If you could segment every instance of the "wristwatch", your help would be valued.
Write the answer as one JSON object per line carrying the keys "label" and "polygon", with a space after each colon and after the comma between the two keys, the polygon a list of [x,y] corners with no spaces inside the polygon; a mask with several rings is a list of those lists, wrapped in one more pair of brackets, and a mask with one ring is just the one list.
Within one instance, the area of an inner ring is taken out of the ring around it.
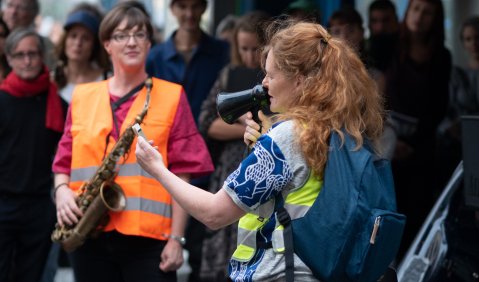
{"label": "wristwatch", "polygon": [[165,237],[173,239],[180,243],[180,245],[184,246],[186,244],[186,240],[185,237],[173,235],[171,234],[169,235],[165,234]]}

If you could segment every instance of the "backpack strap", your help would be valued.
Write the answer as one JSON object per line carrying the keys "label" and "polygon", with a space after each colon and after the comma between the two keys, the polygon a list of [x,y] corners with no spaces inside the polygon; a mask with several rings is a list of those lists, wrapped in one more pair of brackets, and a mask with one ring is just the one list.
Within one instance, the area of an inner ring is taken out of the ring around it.
{"label": "backpack strap", "polygon": [[275,205],[276,215],[279,222],[283,227],[283,234],[285,250],[284,257],[285,255],[285,262],[286,266],[285,268],[286,278],[286,282],[294,282],[294,256],[293,235],[291,222],[291,218],[288,212],[284,207],[284,200],[280,192],[276,197],[276,201]]}

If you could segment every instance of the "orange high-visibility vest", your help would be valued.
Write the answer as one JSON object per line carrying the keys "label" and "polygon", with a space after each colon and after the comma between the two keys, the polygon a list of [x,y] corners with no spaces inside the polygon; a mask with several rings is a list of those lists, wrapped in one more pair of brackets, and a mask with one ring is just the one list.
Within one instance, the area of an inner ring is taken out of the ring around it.
{"label": "orange high-visibility vest", "polygon": [[[162,240],[166,240],[164,234],[171,234],[172,199],[170,195],[160,183],[142,169],[137,163],[135,153],[136,137],[125,162],[121,164],[115,182],[121,186],[126,196],[127,201],[125,210],[120,212],[109,212],[110,220],[104,231],[116,230],[122,234],[148,237]],[[100,165],[105,152],[106,140],[113,127],[113,121],[108,88],[108,81],[100,81],[77,86],[74,91],[71,106],[71,112],[72,124],[71,128],[72,142],[72,168],[70,178],[70,187],[75,191],[93,176]],[[141,125],[144,132],[148,139],[152,139],[162,155],[166,166],[168,166],[167,153],[168,141],[177,110],[182,90],[180,85],[153,78],[149,109]],[[146,96],[146,87],[142,88],[133,103],[120,129],[120,134],[124,132],[127,127],[132,125],[136,116],[142,111]],[[110,152],[116,141],[110,136],[105,156]]]}

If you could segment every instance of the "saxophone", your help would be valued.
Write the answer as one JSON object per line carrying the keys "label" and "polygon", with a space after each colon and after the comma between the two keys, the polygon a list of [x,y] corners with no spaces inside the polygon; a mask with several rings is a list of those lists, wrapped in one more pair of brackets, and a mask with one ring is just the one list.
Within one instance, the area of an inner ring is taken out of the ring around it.
{"label": "saxophone", "polygon": [[[117,164],[121,158],[126,159],[135,136],[135,134],[131,125],[122,133],[117,142],[111,151],[104,159],[102,163],[90,180],[84,183],[80,188],[76,203],[84,214],[75,225],[67,226],[68,225],[61,226],[57,223],[51,236],[52,242],[59,242],[65,251],[70,252],[81,246],[88,237],[98,232],[108,223],[108,210],[115,211],[122,211],[126,206],[126,198],[122,189],[114,180],[117,174]],[[134,123],[141,124],[148,110],[152,85],[152,80],[149,78],[144,82],[147,89],[147,95],[145,103],[142,110],[135,119]]]}

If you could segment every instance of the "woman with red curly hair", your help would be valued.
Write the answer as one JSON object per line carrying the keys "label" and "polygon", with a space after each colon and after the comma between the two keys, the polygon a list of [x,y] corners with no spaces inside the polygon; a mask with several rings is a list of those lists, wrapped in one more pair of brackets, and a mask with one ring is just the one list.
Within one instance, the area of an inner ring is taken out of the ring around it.
{"label": "woman with red curly hair", "polygon": [[[162,156],[144,139],[138,143],[136,153],[140,165],[163,184],[176,200],[181,205],[192,215],[212,229],[216,229],[230,224],[238,220],[238,245],[229,263],[229,276],[232,281],[285,281],[285,272],[284,254],[275,234],[282,228],[274,213],[275,198],[281,194],[285,200],[285,208],[294,200],[293,206],[305,206],[307,200],[316,198],[322,186],[323,174],[328,155],[330,135],[336,132],[343,139],[348,134],[360,148],[366,141],[374,147],[383,130],[383,113],[381,96],[356,52],[337,39],[332,38],[322,26],[312,23],[278,23],[271,25],[269,42],[263,52],[262,60],[266,75],[262,82],[264,88],[268,88],[271,111],[278,113],[273,119],[274,123],[267,132],[260,133],[258,124],[251,119],[246,120],[248,126],[244,137],[247,142],[254,141],[253,150],[227,178],[219,191],[213,194],[190,185],[176,177],[163,165]],[[298,281],[318,281],[308,266],[295,254],[294,263],[294,278]],[[270,127],[264,115],[260,113],[264,128]]]}

